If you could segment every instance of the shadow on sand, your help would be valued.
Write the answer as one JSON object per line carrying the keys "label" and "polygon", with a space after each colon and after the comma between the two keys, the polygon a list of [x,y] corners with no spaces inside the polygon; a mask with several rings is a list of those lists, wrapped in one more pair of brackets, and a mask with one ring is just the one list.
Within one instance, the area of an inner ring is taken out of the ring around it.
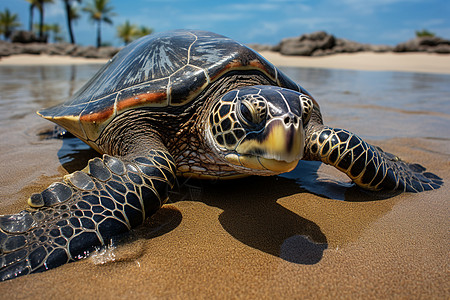
{"label": "shadow on sand", "polygon": [[[286,208],[276,202],[281,198],[293,195],[314,194],[326,199],[350,201],[373,201],[382,200],[394,196],[367,192],[360,189],[353,184],[337,180],[323,179],[318,172],[321,162],[305,162],[301,161],[294,171],[280,176],[264,177],[254,176],[242,179],[229,181],[204,181],[182,178],[178,178],[178,184],[170,194],[170,202],[175,203],[181,201],[200,201],[207,205],[219,208],[223,210],[218,219],[222,227],[234,238],[251,247],[293,263],[309,265],[318,263],[322,258],[325,250],[329,247],[327,238],[318,225]],[[175,229],[182,221],[182,215],[179,210],[171,208],[164,208],[127,236],[122,236],[116,239],[117,244],[134,242],[140,239],[150,239],[162,235]],[[89,160],[99,154],[76,138],[70,135],[51,132],[42,136],[53,138],[64,137],[62,146],[58,153],[59,160],[64,168],[70,173],[84,168]],[[385,213],[378,212],[372,220]]]}

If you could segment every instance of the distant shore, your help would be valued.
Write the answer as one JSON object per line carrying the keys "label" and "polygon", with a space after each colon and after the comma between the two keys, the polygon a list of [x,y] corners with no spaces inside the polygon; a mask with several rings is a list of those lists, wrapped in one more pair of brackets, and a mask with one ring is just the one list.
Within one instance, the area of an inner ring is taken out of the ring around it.
{"label": "distant shore", "polygon": [[[276,66],[285,66],[300,67],[362,70],[381,71],[392,71],[413,72],[450,74],[450,55],[426,53],[394,53],[390,52],[380,53],[368,52],[346,53],[315,57],[299,56],[289,56],[283,55],[278,52],[268,51],[262,51],[259,53]],[[53,55],[33,55],[21,54],[0,58],[0,66],[47,65],[99,64],[105,64],[109,59],[101,59],[87,58]]]}
{"label": "distant shore", "polygon": [[38,55],[30,54],[19,54],[0,58],[0,66],[16,66],[39,65],[62,65],[85,64],[103,64],[109,60],[105,58],[92,58],[76,57],[60,55],[54,55],[42,54]]}
{"label": "distant shore", "polygon": [[450,74],[450,56],[445,54],[423,53],[398,53],[388,52],[380,53],[368,52],[346,53],[315,57],[299,56],[289,56],[283,55],[277,52],[269,51],[261,51],[260,53],[268,60],[277,66],[307,67],[314,68],[348,69],[353,70],[388,71],[415,72]]}

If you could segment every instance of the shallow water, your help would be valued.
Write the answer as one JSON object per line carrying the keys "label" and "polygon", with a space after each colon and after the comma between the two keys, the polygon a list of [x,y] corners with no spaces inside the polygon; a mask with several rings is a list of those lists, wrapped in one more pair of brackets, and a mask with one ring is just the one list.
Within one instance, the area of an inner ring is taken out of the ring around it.
{"label": "shallow water", "polygon": [[[366,295],[363,287],[376,286],[378,296],[383,297],[394,291],[403,296],[426,295],[448,295],[446,266],[448,262],[448,185],[437,191],[393,196],[381,196],[363,192],[354,188],[347,178],[333,169],[316,162],[301,162],[293,172],[279,177],[253,178],[223,183],[183,182],[173,194],[172,204],[158,215],[156,220],[133,233],[134,240],[119,248],[113,259],[121,262],[100,267],[92,260],[83,261],[40,274],[27,276],[7,283],[9,293],[23,296],[27,294],[94,296],[96,288],[101,294],[126,295],[136,293],[143,296],[192,295],[217,295],[216,286],[226,286],[225,296],[267,295],[291,297],[301,295]],[[313,94],[320,104],[325,123],[330,126],[347,129],[399,156],[422,163],[449,182],[450,160],[450,75],[392,72],[372,72],[322,69],[282,68],[285,73]],[[75,138],[49,139],[45,133],[52,132],[53,124],[35,115],[36,110],[56,104],[68,98],[94,74],[100,65],[0,67],[0,214],[16,212],[25,206],[25,199],[68,172],[83,168],[87,160],[97,153]],[[54,288],[55,277],[67,283]],[[84,277],[71,280],[82,272]],[[234,284],[228,278],[238,278]]]}
{"label": "shallow water", "polygon": [[403,137],[417,137],[445,139],[450,139],[450,131],[445,129],[449,126],[450,108],[450,75],[396,72],[376,72],[341,70],[319,69],[281,68],[286,74],[299,83],[315,96],[319,103],[326,124],[351,130],[365,138],[374,139],[383,139]]}
{"label": "shallow water", "polygon": [[[446,130],[450,123],[450,75],[396,72],[371,72],[363,71],[281,67],[282,71],[309,91],[319,102],[325,124],[335,127],[348,129],[367,139],[373,140],[412,137],[450,140],[450,130]],[[57,66],[0,66],[0,126],[8,126],[12,123],[19,123],[31,115],[36,123],[46,124],[33,116],[36,110],[57,104],[71,97],[102,65],[87,65]],[[84,144],[73,141],[61,152],[67,151],[76,153],[77,149],[86,150]],[[35,135],[34,126],[26,126],[21,133]],[[71,159],[66,156],[62,164]],[[25,122],[30,125],[29,120]]]}

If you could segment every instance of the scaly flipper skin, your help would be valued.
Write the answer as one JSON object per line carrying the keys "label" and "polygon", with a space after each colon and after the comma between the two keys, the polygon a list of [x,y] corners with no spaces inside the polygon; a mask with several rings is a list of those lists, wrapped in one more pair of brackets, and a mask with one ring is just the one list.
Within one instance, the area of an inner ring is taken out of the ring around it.
{"label": "scaly flipper skin", "polygon": [[361,138],[350,132],[342,129],[336,129],[321,125],[315,125],[310,131],[311,133],[306,142],[305,159],[312,160],[317,160],[335,167],[349,176],[358,186],[371,190],[376,190],[418,192],[435,189],[439,188],[443,183],[442,179],[430,172],[426,172],[425,168],[418,164],[410,164],[401,160],[400,158],[392,154],[386,152],[363,141]]}
{"label": "scaly flipper skin", "polygon": [[161,150],[151,150],[147,152],[121,158],[104,155],[103,159],[97,158],[90,160],[86,172],[78,171],[65,177],[65,182],[56,182],[39,194],[34,194],[29,201],[30,206],[39,207],[34,210],[26,210],[14,215],[0,216],[0,281],[35,272],[44,271],[81,258],[94,248],[108,243],[110,238],[138,226],[149,216],[156,212],[167,199],[169,190],[174,186],[176,169],[173,159],[168,152]]}

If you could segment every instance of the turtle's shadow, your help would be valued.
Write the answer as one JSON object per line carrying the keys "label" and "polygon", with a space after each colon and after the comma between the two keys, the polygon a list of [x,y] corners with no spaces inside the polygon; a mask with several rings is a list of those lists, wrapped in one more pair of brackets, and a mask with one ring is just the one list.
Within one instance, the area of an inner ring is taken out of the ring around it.
{"label": "turtle's shadow", "polygon": [[241,242],[251,247],[272,255],[283,258],[284,260],[300,264],[316,264],[322,259],[324,250],[328,247],[327,239],[317,224],[300,216],[277,203],[277,200],[283,197],[304,192],[292,180],[276,177],[255,177],[231,181],[224,181],[213,183],[202,183],[201,200],[205,204],[219,208],[223,210],[218,219],[223,228],[231,235]]}
{"label": "turtle's shadow", "polygon": [[60,162],[63,167],[68,173],[72,173],[78,170],[80,170],[87,166],[89,160],[95,157],[101,156],[100,154],[77,138],[72,136],[62,138],[63,143],[57,154]]}
{"label": "turtle's shadow", "polygon": [[[277,202],[281,198],[294,195],[309,194],[316,194],[322,198],[355,202],[362,202],[383,200],[395,196],[391,194],[384,194],[368,192],[361,189],[354,184],[321,178],[318,171],[321,162],[305,162],[301,161],[295,170],[289,173],[278,176],[263,177],[255,176],[237,180],[214,182],[179,178],[179,184],[172,194],[171,201],[195,200],[223,210],[218,219],[223,228],[236,239],[251,247],[272,255],[282,258],[287,261],[300,264],[314,264],[319,262],[328,246],[327,238],[318,225],[312,221],[300,216]],[[305,201],[305,206],[310,202]]]}

